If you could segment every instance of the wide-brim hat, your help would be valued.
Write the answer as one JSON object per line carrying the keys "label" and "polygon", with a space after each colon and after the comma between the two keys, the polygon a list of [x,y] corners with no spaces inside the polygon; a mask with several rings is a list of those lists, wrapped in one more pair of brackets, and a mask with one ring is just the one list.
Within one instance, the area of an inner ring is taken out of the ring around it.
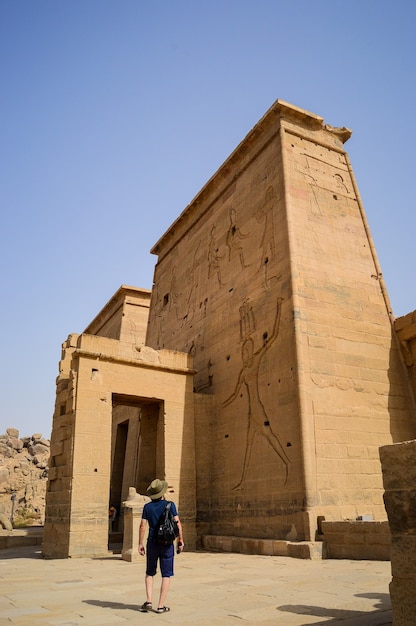
{"label": "wide-brim hat", "polygon": [[146,491],[147,494],[152,500],[155,499],[161,498],[167,490],[168,486],[167,481],[162,480],[158,479],[154,479],[149,486]]}

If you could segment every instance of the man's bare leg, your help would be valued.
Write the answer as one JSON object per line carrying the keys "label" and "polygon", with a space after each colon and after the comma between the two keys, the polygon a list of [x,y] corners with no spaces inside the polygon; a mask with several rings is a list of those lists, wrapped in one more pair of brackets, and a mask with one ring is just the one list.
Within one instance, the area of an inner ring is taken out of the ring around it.
{"label": "man's bare leg", "polygon": [[147,601],[148,602],[152,603],[152,599],[153,581],[153,576],[146,575],[145,578],[145,587],[146,591]]}
{"label": "man's bare leg", "polygon": [[162,577],[162,581],[161,584],[159,601],[158,608],[164,607],[168,591],[169,591],[170,581],[170,577]]}

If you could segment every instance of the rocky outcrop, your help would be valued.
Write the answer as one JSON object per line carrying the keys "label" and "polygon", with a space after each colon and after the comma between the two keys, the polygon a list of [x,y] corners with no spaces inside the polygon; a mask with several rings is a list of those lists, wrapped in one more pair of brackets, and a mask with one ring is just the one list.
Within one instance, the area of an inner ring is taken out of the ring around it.
{"label": "rocky outcrop", "polygon": [[7,428],[6,434],[0,435],[0,528],[9,529],[11,522],[14,527],[20,527],[34,525],[43,525],[45,513],[45,496],[48,476],[50,449],[50,442],[37,433],[29,437],[19,437],[19,430],[12,428]]}

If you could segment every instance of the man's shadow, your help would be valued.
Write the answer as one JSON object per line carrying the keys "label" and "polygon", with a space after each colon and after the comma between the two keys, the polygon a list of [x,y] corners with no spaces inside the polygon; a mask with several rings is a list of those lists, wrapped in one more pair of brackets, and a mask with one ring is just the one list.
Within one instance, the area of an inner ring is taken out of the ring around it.
{"label": "man's shadow", "polygon": [[90,605],[97,606],[104,608],[109,608],[115,610],[130,610],[134,611],[138,614],[139,604],[127,604],[118,602],[108,601],[95,600],[91,599],[92,600],[83,600],[83,602]]}
{"label": "man's shadow", "polygon": [[[391,618],[391,603],[389,594],[371,593],[364,593],[360,594],[355,594],[355,597],[367,598],[375,600],[374,611],[364,611],[330,608],[306,605],[282,605],[277,607],[277,610],[284,612],[307,615],[326,618],[324,622],[314,622],[314,626],[322,626],[330,624],[350,624],[352,619],[355,626],[368,626],[368,618],[379,613],[385,614],[385,618]],[[304,626],[310,626],[310,622],[305,622]],[[328,622],[328,618],[333,618],[329,621]]]}

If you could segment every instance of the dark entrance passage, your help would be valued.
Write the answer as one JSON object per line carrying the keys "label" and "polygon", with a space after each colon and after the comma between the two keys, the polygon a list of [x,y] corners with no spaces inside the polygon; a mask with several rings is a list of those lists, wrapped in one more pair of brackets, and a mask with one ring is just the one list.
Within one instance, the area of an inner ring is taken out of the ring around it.
{"label": "dark entrance passage", "polygon": [[113,394],[112,425],[111,468],[109,492],[109,507],[114,506],[118,512],[113,522],[109,519],[109,543],[118,543],[122,541],[123,527],[123,510],[122,503],[128,498],[129,487],[134,487],[138,493],[145,494],[147,486],[158,474],[163,475],[164,471],[163,402],[159,400]]}

